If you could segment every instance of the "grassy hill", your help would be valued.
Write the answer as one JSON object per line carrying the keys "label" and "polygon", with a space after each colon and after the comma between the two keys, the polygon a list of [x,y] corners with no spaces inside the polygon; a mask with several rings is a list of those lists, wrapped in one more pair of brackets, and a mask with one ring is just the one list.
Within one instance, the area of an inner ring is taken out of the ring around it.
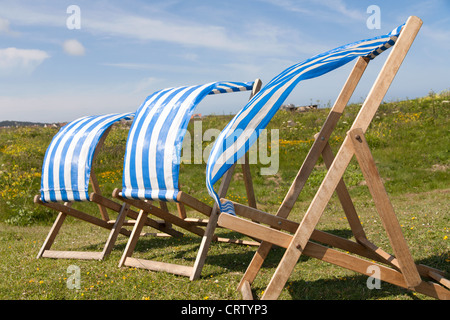
{"label": "grassy hill", "polygon": [[[449,174],[449,120],[450,106],[447,93],[406,101],[398,101],[382,104],[367,132],[367,138],[388,192],[392,194],[413,193],[448,188]],[[59,128],[49,127],[0,128],[0,221],[5,221],[11,224],[24,225],[47,222],[54,214],[45,209],[37,207],[32,203],[33,196],[39,193],[41,168],[46,148]],[[258,201],[261,206],[278,205],[289,187],[309,149],[313,142],[313,137],[320,129],[328,113],[329,109],[318,109],[304,113],[279,111],[268,126],[267,131],[278,130],[279,138],[279,156],[272,155],[272,162],[279,159],[278,170],[272,175],[261,174],[261,169],[270,166],[262,163],[252,164],[252,172]],[[129,128],[122,126],[118,126],[113,128],[94,165],[100,183],[106,194],[110,194],[114,188],[120,187],[121,182],[124,148]],[[205,159],[199,165],[191,145],[191,160],[181,164],[181,183],[184,190],[206,201],[212,201],[207,193],[204,182],[205,178]],[[329,141],[333,149],[337,150],[359,109],[359,105],[350,105],[346,109],[337,128]],[[347,184],[356,195],[366,192],[362,175],[355,162],[351,162],[344,178]],[[302,199],[313,195],[325,174],[325,167],[320,164],[312,174],[302,195]],[[203,119],[201,125],[203,133],[210,129],[222,130],[232,116],[210,116]],[[231,185],[229,196],[236,201],[245,195],[242,182]],[[190,122],[189,131],[193,141],[194,131],[195,122]],[[204,136],[203,150],[211,144]],[[236,173],[236,180],[243,179]]]}
{"label": "grassy hill", "polygon": [[36,126],[40,126],[42,127],[52,125],[56,126],[58,124],[54,124],[35,122],[19,121],[15,121],[7,120],[5,121],[0,121],[0,128],[5,127],[7,128],[12,127],[19,127]]}
{"label": "grassy hill", "polygon": [[[47,147],[59,128],[47,127],[20,127],[16,128],[0,128],[0,259],[0,299],[240,299],[235,289],[255,250],[253,247],[213,243],[201,279],[195,282],[171,275],[130,268],[116,268],[128,238],[120,236],[110,257],[104,261],[80,261],[41,259],[35,258],[57,213],[33,204],[33,197],[39,193],[42,161]],[[416,99],[390,102],[382,104],[367,132],[366,136],[414,258],[421,263],[449,271],[448,238],[449,232],[449,132],[450,108],[448,91]],[[320,128],[328,113],[329,109],[320,109],[302,113],[279,111],[269,125],[268,132],[278,129],[279,145],[277,170],[273,175],[263,175],[262,170],[268,167],[268,163],[258,163],[251,166],[258,207],[269,212],[276,212]],[[381,290],[369,290],[366,285],[367,278],[313,259],[302,257],[280,298],[287,299],[427,299],[419,294],[414,294],[384,283]],[[113,128],[94,164],[98,179],[105,195],[110,195],[113,189],[121,186],[123,156],[128,130],[126,126],[120,125]],[[390,252],[387,236],[380,232],[382,225],[356,162],[352,159],[344,178],[364,226],[368,226],[367,235],[373,242]],[[135,254],[172,263],[193,264],[200,239],[187,233],[183,238],[161,239],[147,238],[139,241]],[[101,250],[108,232],[75,220],[68,218],[54,246],[63,250]],[[193,151],[190,163],[182,163],[180,177],[182,189],[203,201],[213,204],[205,188],[205,162],[194,164]],[[319,224],[320,229],[345,237],[352,237],[338,201],[333,197]],[[325,166],[320,161],[309,179],[290,217],[299,222],[326,173]],[[260,297],[284,251],[279,248],[272,252],[253,286],[256,294]],[[330,140],[333,151],[337,150],[359,109],[360,105],[349,105]],[[228,194],[229,199],[246,203],[245,191],[241,170],[237,169]],[[66,288],[67,267],[74,264],[82,269],[82,289],[70,290]],[[208,116],[201,121],[203,134],[210,129],[222,129],[232,116]],[[96,206],[85,204],[74,205],[99,216]],[[194,137],[200,121],[189,124],[190,137]],[[219,237],[239,236],[227,230],[219,230]],[[205,140],[202,147],[206,149],[211,142]],[[277,149],[271,144],[268,155]]]}

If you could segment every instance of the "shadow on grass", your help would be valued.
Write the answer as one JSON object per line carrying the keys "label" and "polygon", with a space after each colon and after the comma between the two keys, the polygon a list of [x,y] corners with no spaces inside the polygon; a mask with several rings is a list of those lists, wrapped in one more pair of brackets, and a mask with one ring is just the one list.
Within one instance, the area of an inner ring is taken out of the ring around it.
{"label": "shadow on grass", "polygon": [[[341,278],[325,279],[320,279],[312,281],[297,280],[295,281],[289,281],[285,288],[292,300],[374,300],[388,298],[394,296],[404,295],[413,300],[421,300],[412,292],[407,290],[385,282],[381,282],[380,289],[369,289],[366,284],[368,277],[361,275],[354,275]],[[254,293],[261,292],[266,288],[257,287],[253,289]]]}
{"label": "shadow on grass", "polygon": [[[381,282],[381,289],[368,289],[367,284],[367,276],[355,273],[355,275],[340,277],[327,277],[327,279],[319,279],[311,281],[301,280],[289,280],[285,288],[293,300],[358,300],[381,299],[403,295],[407,299],[419,299],[413,292],[385,282]],[[200,246],[201,238],[193,235],[188,234],[178,238],[157,237],[149,236],[140,238],[134,252],[145,259],[165,261],[172,263],[177,263],[182,260],[185,265],[193,265]],[[231,272],[244,274],[258,247],[236,244],[213,242],[209,250],[205,265],[220,267],[213,270],[202,272],[202,278],[207,278],[212,275],[225,274]],[[277,267],[286,249],[274,246],[265,260],[261,272],[267,274],[263,277],[270,281],[271,273]],[[423,264],[450,273],[447,261],[449,252],[443,254],[429,257],[416,261],[417,264]],[[334,229],[323,231],[345,238],[352,238],[351,230]],[[215,233],[221,237],[238,238],[244,239],[239,233],[219,230]],[[121,242],[116,243],[113,249],[116,252],[123,252],[128,238],[122,238]],[[260,286],[256,285],[252,290],[256,293],[264,291],[268,283],[262,280]],[[93,250],[100,251],[103,247],[103,243],[84,247],[83,250]],[[298,263],[303,263],[313,259],[302,254]],[[323,275],[324,269],[320,271]]]}

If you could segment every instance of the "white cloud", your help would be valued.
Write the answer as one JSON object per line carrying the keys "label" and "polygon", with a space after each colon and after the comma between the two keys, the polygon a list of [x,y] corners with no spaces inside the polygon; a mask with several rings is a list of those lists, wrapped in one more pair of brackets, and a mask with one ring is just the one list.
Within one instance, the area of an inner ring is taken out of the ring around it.
{"label": "white cloud", "polygon": [[125,62],[121,63],[102,63],[102,65],[128,69],[142,70],[143,69],[153,69],[158,67],[158,65],[154,64],[136,63],[132,63]]}
{"label": "white cloud", "polygon": [[[268,55],[290,52],[303,52],[305,48],[309,48],[305,44],[306,39],[302,39],[302,46],[298,45],[292,39],[299,31],[295,28],[291,29],[287,28],[276,32],[270,30],[270,41],[265,33],[255,32],[253,23],[246,19],[242,20],[242,25],[236,28],[213,22],[206,22],[194,16],[182,16],[167,10],[165,2],[161,2],[159,10],[157,4],[150,6],[142,5],[139,12],[131,12],[121,6],[110,4],[105,8],[93,5],[81,15],[82,25],[80,32],[86,32],[96,36],[107,37],[114,39],[128,39],[146,42],[159,41],[194,48],[218,50],[229,53]],[[3,16],[18,25],[29,26],[48,26],[62,28],[66,28],[65,24],[68,14],[56,11],[55,6],[45,6],[37,8],[33,6],[19,6],[12,3],[6,3],[4,9]],[[189,59],[198,59],[194,55],[183,57]],[[319,44],[312,39],[308,39],[314,46]],[[79,45],[79,53],[83,52],[82,45]],[[69,54],[74,51],[70,50],[64,50]]]}
{"label": "white cloud", "polygon": [[[145,63],[123,62],[119,62],[117,63],[103,63],[100,65],[111,67],[127,69],[132,70],[150,70],[153,72],[165,74],[188,74],[190,75],[194,74],[207,73],[211,73],[214,67],[210,67],[207,69],[199,69],[199,67],[194,64],[190,64],[186,63],[181,65],[170,64],[164,63]],[[219,69],[222,67],[216,67]],[[216,65],[219,66],[219,64]]]}
{"label": "white cloud", "polygon": [[63,49],[67,54],[75,56],[81,56],[85,54],[85,49],[84,47],[78,40],[74,39],[69,39],[71,40],[66,40],[63,44]]}
{"label": "white cloud", "polygon": [[247,42],[237,39],[233,39],[228,35],[227,31],[224,27],[211,25],[206,25],[185,21],[168,21],[163,18],[154,19],[130,14],[124,12],[117,16],[109,15],[108,19],[98,19],[92,20],[86,19],[85,25],[86,29],[94,33],[98,33],[116,36],[132,38],[142,40],[150,40],[168,42],[191,46],[204,47],[232,51],[246,50],[248,46]]}
{"label": "white cloud", "polygon": [[20,4],[16,1],[0,1],[2,11],[1,13],[4,18],[14,23],[14,25],[27,26],[43,25],[52,26],[65,26],[65,19],[68,15],[64,13],[62,16],[55,13],[58,7],[53,4],[46,5],[43,3],[36,4],[38,3],[35,1],[27,3],[23,0]]}
{"label": "white cloud", "polygon": [[0,49],[0,69],[3,75],[20,74],[24,73],[28,74],[34,71],[34,69],[40,65],[44,60],[50,57],[46,52],[41,50],[35,49],[20,49],[13,47],[4,49]]}
{"label": "white cloud", "polygon": [[[223,26],[208,24],[196,21],[188,21],[181,18],[167,17],[162,15],[157,18],[150,18],[122,12],[116,16],[111,14],[106,18],[98,17],[94,20],[84,19],[84,29],[91,33],[116,38],[127,38],[146,42],[157,41],[181,45],[190,48],[200,48],[211,49],[227,53],[250,54],[259,56],[297,53],[318,53],[315,49],[322,46],[318,40],[307,38],[296,29],[269,26],[262,22],[256,24],[246,25],[247,22],[243,22],[243,26],[237,30]],[[184,59],[194,61],[199,60],[198,52],[189,56],[185,55]],[[301,41],[296,41],[301,37]]]}
{"label": "white cloud", "polygon": [[359,21],[364,21],[367,17],[364,11],[352,9],[348,8],[344,1],[340,0],[322,0],[318,1],[321,5],[333,12],[333,11],[344,17],[346,19],[354,20]]}
{"label": "white cloud", "polygon": [[321,20],[325,20],[329,22],[337,22],[341,23],[345,21],[364,21],[366,18],[365,11],[357,10],[348,8],[345,2],[341,0],[316,0],[312,1],[308,0],[263,0],[263,1],[279,7],[291,12],[295,12],[300,14],[314,17]]}

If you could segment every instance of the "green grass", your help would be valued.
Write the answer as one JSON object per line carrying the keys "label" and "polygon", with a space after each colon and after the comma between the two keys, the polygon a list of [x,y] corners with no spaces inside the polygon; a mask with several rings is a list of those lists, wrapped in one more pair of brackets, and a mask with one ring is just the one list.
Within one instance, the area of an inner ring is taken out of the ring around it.
{"label": "green grass", "polygon": [[[128,267],[118,268],[118,263],[127,241],[126,237],[120,236],[110,256],[103,261],[35,259],[57,213],[33,203],[33,196],[39,193],[41,166],[45,151],[57,128],[0,128],[0,299],[129,299],[133,300],[150,299],[241,299],[236,287],[256,249],[248,246],[213,243],[200,279],[192,282],[187,278]],[[449,272],[449,172],[449,115],[448,92],[417,99],[382,104],[367,132],[366,136],[415,261]],[[281,202],[310,147],[328,112],[320,109],[306,113],[278,112],[267,129],[279,129],[280,144],[279,155],[279,171],[273,176],[260,175],[261,164],[253,165],[251,169],[259,208],[274,213]],[[285,300],[308,299],[385,299],[394,300],[429,299],[383,282],[381,290],[369,290],[366,285],[367,277],[314,259],[302,256],[280,297]],[[183,238],[141,238],[133,256],[192,266],[201,240],[187,232]],[[344,177],[369,239],[387,251],[392,252],[376,211],[356,162],[352,161]],[[127,134],[127,127],[115,126],[111,132],[94,165],[104,194],[109,195],[114,188],[120,187],[123,155]],[[101,250],[109,232],[68,217],[52,248],[63,250]],[[212,205],[212,201],[204,186],[204,164],[182,164],[180,176],[183,190]],[[352,237],[338,200],[333,196],[317,228],[345,237]],[[324,164],[320,162],[307,183],[290,217],[297,221],[301,219],[326,172]],[[261,295],[285,250],[278,248],[271,252],[253,286],[255,295]],[[330,141],[333,151],[337,150],[359,109],[359,105],[349,105]],[[227,197],[245,204],[245,190],[241,172],[237,169]],[[81,273],[81,290],[68,289],[67,281],[70,276],[66,269],[71,265],[79,266]],[[213,116],[203,120],[203,130],[225,127],[231,116]],[[74,206],[98,215],[95,205],[78,203]],[[243,237],[228,230],[218,230],[219,236]],[[289,120],[296,121],[296,126],[286,126]],[[193,123],[188,128],[193,135]]]}
{"label": "green grass", "polygon": [[[128,238],[120,236],[110,256],[103,261],[35,259],[39,249],[49,230],[49,226],[13,226],[2,223],[0,227],[0,248],[1,264],[0,299],[99,299],[104,300],[129,299],[133,300],[150,299],[191,299],[195,300],[240,299],[240,295],[235,289],[256,249],[248,246],[213,243],[200,279],[192,282],[187,278],[170,274],[126,267],[118,268],[118,263]],[[355,273],[315,259],[302,256],[279,299],[322,299],[329,300],[340,299],[347,300],[384,299],[393,300],[430,299],[422,294],[415,294],[383,282],[380,290],[369,290],[366,285],[367,277]],[[429,265],[449,272],[448,239],[448,218],[443,217],[448,210],[443,201],[448,194],[447,190],[418,194],[408,194],[391,198],[413,256],[417,262]],[[192,266],[199,246],[199,237],[187,235],[181,238],[141,238],[133,256]],[[63,228],[54,245],[54,249],[69,250],[94,250],[101,251],[108,232],[86,223],[80,223],[69,218],[68,223]],[[355,203],[369,238],[383,248],[389,251],[389,243],[384,233],[380,233],[381,223],[368,197],[358,197]],[[350,237],[346,221],[339,207],[339,203],[334,199],[327,208],[319,225],[320,229],[345,237]],[[271,252],[253,286],[255,294],[260,297],[284,252],[278,247]],[[70,265],[79,266],[81,274],[81,286],[80,290],[68,289],[67,282],[70,275],[67,270]],[[300,216],[300,210],[308,205],[301,201],[293,216]],[[218,230],[220,236],[240,236],[225,230]]]}

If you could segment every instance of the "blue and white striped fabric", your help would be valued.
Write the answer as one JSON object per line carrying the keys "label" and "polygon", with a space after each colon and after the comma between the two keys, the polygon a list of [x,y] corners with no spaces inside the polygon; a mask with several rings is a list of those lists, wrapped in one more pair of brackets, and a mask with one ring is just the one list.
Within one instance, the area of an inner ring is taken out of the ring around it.
{"label": "blue and white striped fabric", "polygon": [[88,188],[92,163],[96,147],[103,133],[112,125],[116,122],[122,119],[130,120],[135,113],[124,113],[122,114],[112,114],[97,116],[86,116],[73,121],[67,124],[55,135],[46,151],[43,164],[41,179],[41,200],[45,202],[70,201],[89,201]]}
{"label": "blue and white striped fabric", "polygon": [[128,136],[124,162],[122,197],[146,200],[177,201],[178,187],[178,180],[182,143],[190,119],[197,105],[206,95],[233,92],[252,90],[253,82],[215,82],[207,84],[164,89],[154,93],[148,97],[137,111]]}
{"label": "blue and white striped fabric", "polygon": [[236,161],[246,153],[258,137],[260,132],[265,128],[289,94],[300,81],[317,77],[344,65],[358,57],[367,57],[371,60],[394,44],[397,39],[403,25],[385,35],[348,44],[318,55],[290,67],[286,69],[264,86],[230,122],[215,141],[207,163],[206,183],[209,194],[213,197],[222,212],[234,214],[234,208],[231,202],[222,204],[213,186]]}

